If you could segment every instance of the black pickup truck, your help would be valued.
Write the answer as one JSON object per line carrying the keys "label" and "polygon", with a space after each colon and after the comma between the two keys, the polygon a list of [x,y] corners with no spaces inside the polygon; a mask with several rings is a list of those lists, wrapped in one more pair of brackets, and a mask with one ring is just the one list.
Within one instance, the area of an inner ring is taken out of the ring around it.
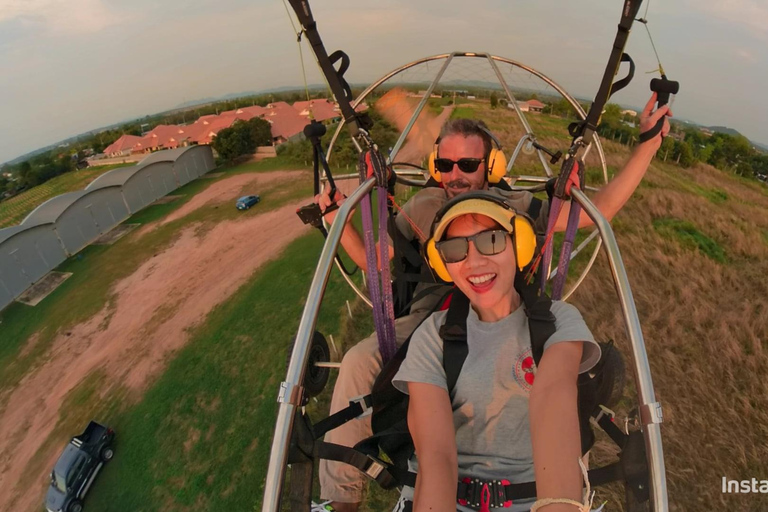
{"label": "black pickup truck", "polygon": [[81,512],[83,508],[82,500],[105,462],[109,461],[114,455],[113,444],[115,435],[112,429],[106,427],[92,420],[83,433],[73,438],[66,447],[56,463],[51,474],[51,483],[46,496],[45,503],[47,512]]}

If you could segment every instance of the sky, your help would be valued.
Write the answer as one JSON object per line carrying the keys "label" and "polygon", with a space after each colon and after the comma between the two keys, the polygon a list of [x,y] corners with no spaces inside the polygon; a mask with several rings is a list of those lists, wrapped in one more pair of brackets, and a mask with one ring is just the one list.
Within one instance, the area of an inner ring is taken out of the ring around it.
{"label": "sky", "polygon": [[[282,0],[0,0],[0,106],[4,121],[0,130],[0,163],[88,130],[174,108],[184,102],[228,94],[304,84],[295,36]],[[350,56],[351,66],[346,76],[351,83],[368,83],[401,65],[429,55],[460,51],[486,52],[521,62],[543,72],[577,97],[593,98],[604,70],[620,16],[623,0],[473,0],[313,0],[310,5],[329,53],[340,48]],[[707,125],[725,125],[736,129],[754,141],[768,143],[768,100],[763,93],[768,89],[768,0],[652,0],[646,17],[667,75],[682,85],[673,105],[674,116]],[[626,48],[638,65],[634,82],[611,100],[621,104],[643,106],[649,95],[647,71],[657,68],[646,30],[636,22]],[[323,82],[305,45],[304,54],[309,83]]]}

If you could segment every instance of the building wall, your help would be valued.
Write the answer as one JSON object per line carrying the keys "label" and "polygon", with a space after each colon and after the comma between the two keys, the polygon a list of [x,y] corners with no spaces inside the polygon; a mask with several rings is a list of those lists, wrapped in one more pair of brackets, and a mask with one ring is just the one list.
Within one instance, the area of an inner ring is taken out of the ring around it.
{"label": "building wall", "polygon": [[92,214],[99,228],[101,234],[106,233],[129,216],[121,191],[121,187],[114,186],[92,191],[92,192],[80,201],[90,201]]}
{"label": "building wall", "polygon": [[194,146],[189,149],[176,160],[175,165],[180,182],[183,175],[189,176],[189,182],[193,179],[201,176],[215,168],[215,164],[210,146],[206,145]]}
{"label": "building wall", "polygon": [[76,201],[64,211],[55,224],[55,229],[69,255],[74,254],[90,243],[99,236],[109,231],[129,216],[119,187],[115,186],[94,190]]}
{"label": "building wall", "polygon": [[8,251],[4,250],[0,246],[0,286],[3,290],[3,294],[9,294],[14,298],[20,294],[32,284],[32,281],[22,273],[17,261]]}
{"label": "building wall", "polygon": [[45,224],[19,233],[0,244],[0,310],[17,296],[24,292],[27,288],[65,260],[66,255],[55,233],[51,224]]}
{"label": "building wall", "polygon": [[0,310],[4,309],[7,305],[11,303],[14,298],[10,291],[5,288],[3,281],[2,271],[0,267]]}
{"label": "building wall", "polygon": [[86,196],[75,203],[66,210],[59,218],[55,224],[55,229],[66,251],[69,255],[73,255],[85,247],[91,241],[101,234],[99,227],[96,222],[91,207],[87,207],[89,204]]}

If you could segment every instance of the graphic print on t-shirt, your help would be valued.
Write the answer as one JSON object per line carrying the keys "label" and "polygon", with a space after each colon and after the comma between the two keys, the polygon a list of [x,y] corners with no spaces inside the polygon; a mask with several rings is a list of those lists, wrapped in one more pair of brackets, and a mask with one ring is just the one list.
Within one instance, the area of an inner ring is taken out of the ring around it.
{"label": "graphic print on t-shirt", "polygon": [[535,374],[536,366],[533,359],[531,347],[530,347],[517,354],[514,370],[514,378],[518,385],[526,392],[530,392],[532,386],[535,378]]}

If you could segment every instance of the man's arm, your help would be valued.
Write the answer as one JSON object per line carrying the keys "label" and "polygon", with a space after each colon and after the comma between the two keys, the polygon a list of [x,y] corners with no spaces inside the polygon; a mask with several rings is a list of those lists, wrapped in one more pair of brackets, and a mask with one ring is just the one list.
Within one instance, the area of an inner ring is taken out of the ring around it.
{"label": "man's arm", "polygon": [[455,510],[458,476],[457,450],[450,398],[446,390],[433,384],[408,382],[408,387],[410,398],[408,410],[408,425],[413,439],[419,467],[417,475],[414,499],[414,512]]}
{"label": "man's arm", "polygon": [[[565,498],[582,502],[582,476],[578,462],[581,455],[581,447],[577,407],[577,381],[579,365],[582,353],[583,342],[577,341],[557,343],[545,351],[539,364],[529,400],[529,416],[537,494],[538,499],[549,498]],[[565,504],[552,504],[543,509],[547,512],[573,512],[574,506]]]}
{"label": "man's arm", "polygon": [[[640,132],[642,133],[652,128],[661,118],[665,117],[664,125],[659,135],[650,140],[638,145],[634,150],[628,161],[614,178],[592,197],[592,201],[609,222],[629,199],[643,178],[654,156],[662,143],[662,138],[669,133],[670,127],[666,117],[672,115],[667,104],[655,111],[653,109],[658,95],[654,92],[640,116]],[[555,231],[566,231],[569,209],[563,206],[555,227]],[[579,222],[579,228],[593,225],[591,218],[582,210]]]}
{"label": "man's arm", "polygon": [[[340,241],[342,246],[350,257],[363,271],[367,271],[367,261],[364,242],[363,238],[351,222],[352,215],[351,214],[346,224]],[[315,195],[314,202],[318,204],[323,213],[334,202],[330,196],[330,187],[327,182],[321,194]],[[334,200],[340,207],[347,198],[340,191],[336,190]],[[325,218],[328,223],[333,223],[336,215],[336,211],[325,214]],[[381,269],[381,262],[379,256],[380,243],[376,242],[376,251],[379,267]],[[389,250],[389,261],[394,257],[394,250],[390,243]]]}

